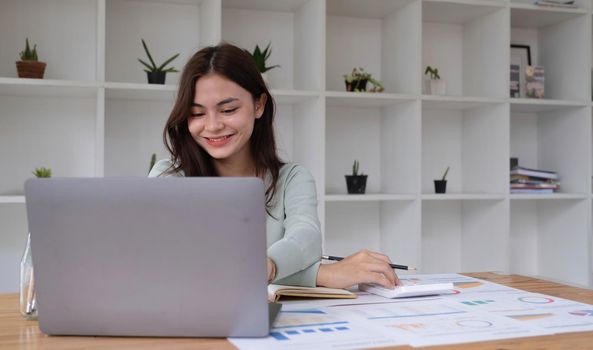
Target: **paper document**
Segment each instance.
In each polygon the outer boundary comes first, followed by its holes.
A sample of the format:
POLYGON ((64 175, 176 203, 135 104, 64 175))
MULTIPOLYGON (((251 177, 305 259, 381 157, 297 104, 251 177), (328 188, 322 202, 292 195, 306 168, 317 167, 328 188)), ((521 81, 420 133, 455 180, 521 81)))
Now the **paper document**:
POLYGON ((454 287, 452 283, 440 283, 437 284, 402 285, 392 289, 385 288, 381 286, 372 284, 360 284, 358 289, 387 298, 396 298, 413 297, 435 295, 447 293, 451 293, 454 287))

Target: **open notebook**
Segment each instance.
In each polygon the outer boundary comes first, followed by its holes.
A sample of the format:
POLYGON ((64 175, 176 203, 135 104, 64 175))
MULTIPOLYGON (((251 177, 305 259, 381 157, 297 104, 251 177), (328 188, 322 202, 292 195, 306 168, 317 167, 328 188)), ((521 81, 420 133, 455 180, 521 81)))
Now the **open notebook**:
POLYGON ((297 297, 322 298, 356 298, 357 295, 347 290, 321 287, 312 287, 290 286, 285 285, 269 284, 268 287, 268 301, 277 302, 282 296, 297 297))

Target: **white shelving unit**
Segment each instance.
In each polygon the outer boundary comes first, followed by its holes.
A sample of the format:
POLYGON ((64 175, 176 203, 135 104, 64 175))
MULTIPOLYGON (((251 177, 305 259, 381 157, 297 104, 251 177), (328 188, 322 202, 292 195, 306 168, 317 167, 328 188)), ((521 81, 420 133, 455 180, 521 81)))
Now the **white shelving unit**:
POLYGON ((422 273, 490 270, 521 273, 593 287, 592 191, 593 159, 593 133, 591 91, 593 0, 580 0, 578 9, 543 8, 531 4, 531 0, 55 0, 49 3, 32 0, 5 0, 0 5, 0 159, 3 165, 0 183, 0 292, 18 290, 18 264, 28 231, 22 186, 35 167, 50 166, 56 176, 146 176, 150 153, 166 158, 161 133, 175 98, 179 74, 167 74, 167 85, 150 86, 136 58, 145 56, 139 39, 144 38, 158 62, 180 52, 173 65, 179 69, 197 49, 224 40, 249 49, 272 42, 271 63, 282 66, 269 72, 270 85, 277 104, 276 128, 279 151, 283 159, 302 163, 316 177, 325 253, 344 256, 362 248, 382 251, 399 263, 417 266, 422 273), (510 44, 530 44, 533 63, 545 66, 546 99, 509 98, 510 44), (521 165, 560 171, 561 191, 548 195, 510 195, 509 188, 509 157, 519 157, 521 165), (45 80, 17 79, 15 65, 26 36, 37 45, 40 58, 48 63, 45 80), (385 85, 384 93, 346 93, 342 76, 354 67, 363 67, 385 85), (366 195, 347 195, 344 177, 356 158, 368 179, 366 195), (426 65, 437 66, 448 87, 445 96, 428 95, 422 70, 426 65), (434 194, 433 182, 449 166, 447 194, 434 194))

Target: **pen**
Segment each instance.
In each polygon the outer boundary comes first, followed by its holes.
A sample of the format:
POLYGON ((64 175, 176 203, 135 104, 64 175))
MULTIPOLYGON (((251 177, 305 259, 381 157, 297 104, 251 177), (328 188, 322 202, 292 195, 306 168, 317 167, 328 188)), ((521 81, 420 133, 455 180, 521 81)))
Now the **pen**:
MULTIPOLYGON (((396 269, 405 270, 416 270, 416 268, 403 265, 393 264, 389 264, 392 268, 396 269)), ((321 258, 324 260, 340 261, 344 259, 343 257, 342 257, 323 255, 321 258)))

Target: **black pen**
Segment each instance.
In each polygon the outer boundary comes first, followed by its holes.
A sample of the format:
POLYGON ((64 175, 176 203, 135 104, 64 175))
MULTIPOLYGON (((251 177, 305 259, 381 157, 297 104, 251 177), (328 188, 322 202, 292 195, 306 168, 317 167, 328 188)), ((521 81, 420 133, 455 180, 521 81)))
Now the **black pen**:
MULTIPOLYGON (((389 264, 392 268, 396 269, 405 270, 416 270, 416 268, 403 265, 393 264, 389 264)), ((342 257, 323 255, 321 258, 324 260, 340 261, 344 259, 343 257, 342 257)))

